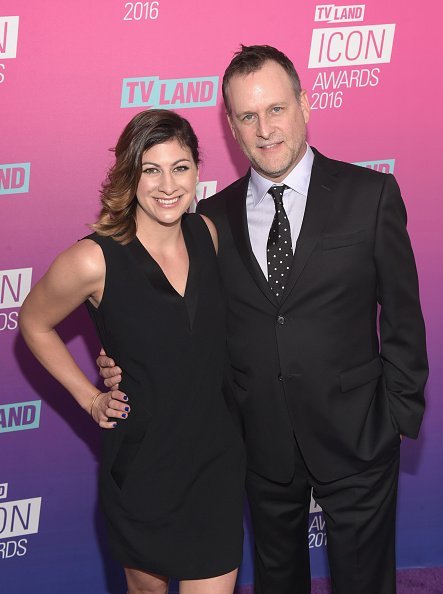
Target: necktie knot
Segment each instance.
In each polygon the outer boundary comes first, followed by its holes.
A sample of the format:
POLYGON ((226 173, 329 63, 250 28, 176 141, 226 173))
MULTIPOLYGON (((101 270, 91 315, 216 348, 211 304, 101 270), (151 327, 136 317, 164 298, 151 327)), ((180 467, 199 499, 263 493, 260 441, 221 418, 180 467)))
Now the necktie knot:
POLYGON ((282 205, 283 203, 283 197, 284 191, 286 187, 285 185, 278 185, 280 186, 273 185, 268 191, 269 194, 273 197, 276 207, 282 205))

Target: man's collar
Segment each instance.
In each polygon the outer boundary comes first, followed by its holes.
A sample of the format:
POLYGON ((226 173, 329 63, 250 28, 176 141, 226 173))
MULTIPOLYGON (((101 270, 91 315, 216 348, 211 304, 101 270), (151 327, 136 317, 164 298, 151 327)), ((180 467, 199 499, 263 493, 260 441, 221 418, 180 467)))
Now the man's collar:
MULTIPOLYGON (((307 148, 305 153, 300 161, 281 183, 286 185, 298 193, 306 197, 308 193, 309 186, 314 154, 310 146, 306 144, 307 148)), ((257 206, 264 198, 274 183, 270 180, 262 176, 251 167, 251 174, 250 181, 252 193, 253 207, 257 206)))

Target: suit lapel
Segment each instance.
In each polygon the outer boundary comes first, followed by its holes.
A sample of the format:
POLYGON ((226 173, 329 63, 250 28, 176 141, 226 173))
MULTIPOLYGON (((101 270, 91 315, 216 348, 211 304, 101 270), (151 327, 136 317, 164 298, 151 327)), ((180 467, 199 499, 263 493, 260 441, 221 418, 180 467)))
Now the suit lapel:
MULTIPOLYGON (((280 303, 281 306, 289 296, 300 276, 320 238, 326 225, 331 207, 333 203, 333 194, 337 180, 337 173, 331 161, 312 148, 315 154, 311 176, 305 213, 292 264, 288 281, 280 303)), ((250 174, 248 173, 245 177, 241 178, 227 199, 226 205, 228 218, 235 243, 239 254, 247 269, 260 289, 270 302, 275 306, 279 306, 279 301, 272 292, 266 279, 252 251, 247 223, 246 206, 246 198, 250 174)))
POLYGON ((311 175, 306 207, 300 234, 298 239, 289 277, 282 298, 282 303, 287 299, 293 289, 321 236, 325 227, 333 201, 333 191, 336 184, 336 173, 330 161, 313 148, 315 155, 311 175))
POLYGON ((273 305, 278 305, 278 300, 272 292, 266 279, 253 253, 250 240, 247 222, 246 207, 246 199, 250 174, 248 174, 239 180, 237 185, 227 199, 226 205, 228 218, 235 243, 239 254, 245 266, 262 292, 273 305))

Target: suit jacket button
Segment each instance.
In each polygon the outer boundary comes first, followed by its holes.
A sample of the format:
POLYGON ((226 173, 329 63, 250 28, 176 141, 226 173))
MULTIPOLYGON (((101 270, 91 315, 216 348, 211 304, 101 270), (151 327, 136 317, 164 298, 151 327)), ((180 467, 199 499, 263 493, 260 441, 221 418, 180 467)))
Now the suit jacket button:
POLYGON ((284 377, 281 375, 279 375, 278 378, 279 381, 282 382, 284 381, 284 377))
POLYGON ((277 318, 277 322, 279 325, 283 325, 285 324, 285 320, 284 316, 279 315, 277 318))

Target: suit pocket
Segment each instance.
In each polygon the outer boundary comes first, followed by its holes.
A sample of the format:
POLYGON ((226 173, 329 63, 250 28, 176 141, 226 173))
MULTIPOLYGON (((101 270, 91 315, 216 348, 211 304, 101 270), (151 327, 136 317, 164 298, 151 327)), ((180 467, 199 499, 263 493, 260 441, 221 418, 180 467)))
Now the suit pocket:
POLYGON ((333 235, 323 236, 321 240, 321 250, 327 250, 339 248, 353 245, 361 243, 366 240, 366 233, 363 229, 358 231, 346 234, 333 235))
POLYGON ((340 375, 341 391, 346 392, 363 385, 381 376, 383 370, 383 366, 379 356, 366 363, 343 372, 340 375))

